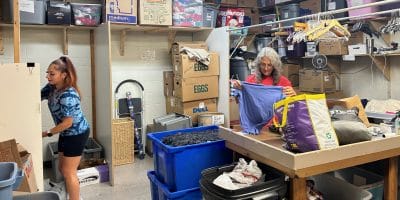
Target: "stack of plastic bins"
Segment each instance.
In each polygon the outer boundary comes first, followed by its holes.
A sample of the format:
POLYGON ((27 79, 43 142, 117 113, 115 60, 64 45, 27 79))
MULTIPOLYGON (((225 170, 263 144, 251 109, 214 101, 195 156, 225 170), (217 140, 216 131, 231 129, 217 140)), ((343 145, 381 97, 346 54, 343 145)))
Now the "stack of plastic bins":
POLYGON ((12 200, 12 192, 13 190, 18 188, 21 182, 23 175, 22 171, 20 169, 18 172, 18 167, 16 163, 12 162, 0 162, 0 199, 3 200, 12 200))
MULTIPOLYGON (((232 151, 226 148, 224 140, 209 142, 198 144, 175 147, 168 146, 162 143, 162 138, 180 133, 189 134, 194 132, 213 131, 217 131, 219 130, 218 126, 206 126, 202 127, 153 133, 147 136, 152 140, 154 164, 155 172, 149 172, 149 178, 152 184, 152 187, 158 187, 158 189, 151 189, 153 199, 164 199, 165 196, 171 195, 173 196, 185 192, 190 191, 190 196, 200 198, 188 198, 191 199, 201 199, 201 194, 199 186, 199 182, 202 170, 212 167, 227 164, 232 162, 232 151), (157 181, 151 179, 153 174, 154 174, 157 181)), ((176 198, 167 198, 171 200, 176 198)), ((189 199, 185 197, 184 199, 189 199)))
POLYGON ((203 196, 204 200, 225 200, 254 199, 263 199, 267 200, 278 199, 282 199, 286 197, 287 191, 287 182, 285 182, 285 175, 272 168, 262 164, 258 162, 258 165, 262 171, 264 175, 261 180, 257 182, 251 186, 244 188, 236 190, 231 190, 225 189, 212 183, 217 177, 225 172, 230 172, 235 168, 236 163, 233 164, 226 165, 224 166, 211 168, 203 170, 202 175, 200 182, 201 189, 203 196))
POLYGON ((58 193, 49 191, 45 191, 47 192, 40 192, 23 195, 14 196, 13 199, 14 200, 61 200, 61 199, 58 193))

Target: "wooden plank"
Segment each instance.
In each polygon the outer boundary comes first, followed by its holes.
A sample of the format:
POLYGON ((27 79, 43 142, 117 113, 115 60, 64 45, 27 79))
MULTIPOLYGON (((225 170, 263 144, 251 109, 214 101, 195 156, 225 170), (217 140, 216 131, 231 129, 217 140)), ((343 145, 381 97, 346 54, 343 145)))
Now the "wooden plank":
MULTIPOLYGON (((201 39, 200 35, 204 32, 204 36, 207 35, 206 40, 205 40, 208 46, 210 51, 218 52, 220 61, 220 68, 219 85, 218 112, 224 113, 225 119, 224 127, 229 127, 229 88, 230 90, 229 81, 229 43, 230 45, 229 38, 229 34, 227 31, 227 27, 217 28, 212 30, 211 32, 207 31, 198 32, 193 34, 193 39, 196 40, 201 39)), ((208 29, 203 29, 206 30, 208 29)))
MULTIPOLYGON (((274 161, 287 168, 295 170, 297 176, 302 177, 324 171, 319 169, 321 166, 325 166, 326 170, 330 167, 336 168, 335 167, 336 162, 347 166, 351 166, 362 163, 388 158, 400 154, 400 148, 398 144, 400 143, 400 136, 396 136, 372 141, 368 141, 345 145, 335 148, 295 154, 280 147, 284 143, 280 139, 264 141, 260 141, 245 134, 231 131, 230 129, 220 128, 219 136, 239 146, 247 149, 259 155, 265 155, 266 158, 274 161)), ((268 134, 267 132, 263 132, 260 134, 268 134)))
POLYGON ((283 165, 271 159, 269 159, 262 155, 260 155, 247 149, 234 144, 228 141, 226 141, 226 147, 242 155, 250 158, 259 162, 261 162, 278 170, 292 178, 295 178, 296 176, 294 170, 290 169, 283 165))
POLYGON ((4 49, 3 40, 2 29, 0 26, 0 55, 4 55, 4 49))
POLYGON ((69 29, 65 28, 63 30, 63 53, 64 55, 68 55, 68 30, 69 29))
POLYGON ((96 61, 95 52, 95 37, 94 30, 90 30, 90 49, 91 61, 90 59, 91 65, 91 78, 92 98, 92 130, 93 138, 97 140, 96 129, 96 85, 96 70, 95 59, 96 61))
POLYGON ((307 198, 306 190, 307 192, 306 183, 306 178, 293 178, 295 179, 291 179, 290 188, 290 199, 297 200, 306 200, 307 198))
POLYGON ((370 57, 378 68, 382 73, 387 80, 390 81, 390 63, 389 59, 384 56, 377 57, 372 55, 370 55, 370 57))
POLYGON ((13 38, 14 56, 14 63, 20 63, 20 19, 19 4, 19 0, 13 0, 13 38))
POLYGON ((126 33, 126 29, 122 29, 124 30, 121 30, 120 35, 120 48, 119 50, 120 56, 124 56, 125 50, 126 33))
POLYGON ((176 36, 176 31, 170 31, 168 34, 168 50, 170 53, 172 46, 173 42, 174 43, 176 36))
POLYGON ((112 112, 112 96, 113 96, 112 92, 111 55, 111 35, 110 30, 109 23, 102 25, 95 29, 95 34, 94 43, 96 44, 95 53, 95 63, 96 67, 95 76, 96 112, 96 130, 97 140, 103 145, 105 154, 105 159, 109 165, 110 177, 110 184, 114 185, 115 180, 114 173, 115 169, 113 164, 112 157, 113 146, 112 141, 112 132, 111 128, 113 115, 112 112))
POLYGON ((384 188, 384 199, 387 200, 397 200, 398 184, 398 157, 396 156, 385 160, 385 167, 384 188))

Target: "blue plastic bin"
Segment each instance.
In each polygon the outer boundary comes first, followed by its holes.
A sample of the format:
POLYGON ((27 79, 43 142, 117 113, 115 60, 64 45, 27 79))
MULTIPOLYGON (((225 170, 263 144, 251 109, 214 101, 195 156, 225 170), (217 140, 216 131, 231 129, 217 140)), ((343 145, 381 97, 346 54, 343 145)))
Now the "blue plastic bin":
POLYGON ((183 190, 175 192, 170 192, 169 189, 156 178, 155 171, 148 171, 147 175, 150 181, 151 191, 152 200, 200 200, 202 199, 202 195, 199 187, 183 190))
POLYGON ((12 198, 12 192, 13 190, 18 188, 22 179, 23 175, 22 171, 20 169, 18 172, 18 167, 16 163, 12 162, 0 162, 0 199, 3 200, 11 200, 12 198))
POLYGON ((165 184, 171 192, 200 187, 199 186, 199 181, 201 177, 201 171, 208 168, 228 164, 232 162, 232 151, 226 148, 224 140, 210 142, 192 145, 177 147, 172 147, 162 143, 162 138, 179 133, 187 133, 214 130, 219 130, 218 126, 204 126, 202 127, 185 129, 161 132, 148 134, 148 138, 152 140, 153 150, 154 166, 156 175, 159 181, 165 184))

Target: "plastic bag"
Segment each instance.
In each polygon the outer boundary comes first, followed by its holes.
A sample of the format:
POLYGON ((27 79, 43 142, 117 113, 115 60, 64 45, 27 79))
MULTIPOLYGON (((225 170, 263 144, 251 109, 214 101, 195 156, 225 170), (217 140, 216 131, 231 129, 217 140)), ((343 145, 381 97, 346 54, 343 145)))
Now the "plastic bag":
POLYGON ((298 152, 305 152, 322 149, 337 148, 339 145, 337 137, 332 125, 328 108, 326 102, 325 94, 309 95, 307 94, 297 95, 298 96, 289 97, 274 104, 274 109, 275 115, 273 119, 275 126, 283 128, 284 138, 286 143, 285 148, 291 151, 298 152))

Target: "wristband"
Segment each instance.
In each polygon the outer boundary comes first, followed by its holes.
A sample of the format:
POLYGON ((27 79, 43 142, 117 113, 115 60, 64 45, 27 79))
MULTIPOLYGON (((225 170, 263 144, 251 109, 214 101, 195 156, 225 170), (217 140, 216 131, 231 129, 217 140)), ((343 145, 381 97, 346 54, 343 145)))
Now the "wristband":
POLYGON ((46 133, 47 133, 47 137, 50 137, 54 135, 49 131, 51 130, 47 130, 46 133))

